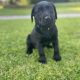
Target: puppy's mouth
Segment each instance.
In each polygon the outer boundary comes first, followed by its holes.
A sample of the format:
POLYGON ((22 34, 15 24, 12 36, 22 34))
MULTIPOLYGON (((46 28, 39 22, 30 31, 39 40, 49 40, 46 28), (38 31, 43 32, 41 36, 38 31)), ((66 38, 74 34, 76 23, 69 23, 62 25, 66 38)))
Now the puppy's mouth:
POLYGON ((49 21, 45 21, 46 26, 47 25, 50 25, 51 23, 50 19, 49 21))

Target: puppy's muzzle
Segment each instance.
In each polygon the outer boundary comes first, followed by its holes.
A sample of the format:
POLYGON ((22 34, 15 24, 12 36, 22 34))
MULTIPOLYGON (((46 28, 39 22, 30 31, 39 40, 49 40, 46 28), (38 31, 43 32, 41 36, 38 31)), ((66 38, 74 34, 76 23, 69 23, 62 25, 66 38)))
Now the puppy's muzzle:
POLYGON ((49 16, 45 16, 44 19, 46 24, 50 24, 51 22, 51 17, 49 16))

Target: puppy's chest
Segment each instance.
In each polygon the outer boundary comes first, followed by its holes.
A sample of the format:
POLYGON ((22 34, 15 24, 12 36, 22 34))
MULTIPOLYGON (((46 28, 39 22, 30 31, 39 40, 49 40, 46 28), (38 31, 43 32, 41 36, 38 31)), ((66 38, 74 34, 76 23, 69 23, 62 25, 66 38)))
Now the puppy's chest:
POLYGON ((50 38, 43 37, 40 42, 44 45, 47 45, 51 43, 52 39, 50 38))
POLYGON ((50 44, 52 41, 53 36, 53 32, 47 31, 48 32, 44 32, 41 36, 41 43, 44 44, 50 44))

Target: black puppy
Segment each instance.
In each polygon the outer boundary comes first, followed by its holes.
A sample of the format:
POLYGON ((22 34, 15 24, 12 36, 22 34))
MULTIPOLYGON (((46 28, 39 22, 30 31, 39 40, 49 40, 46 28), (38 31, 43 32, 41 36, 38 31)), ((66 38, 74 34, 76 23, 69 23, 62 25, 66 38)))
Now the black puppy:
POLYGON ((50 44, 52 44, 53 49, 54 47, 54 52, 53 59, 57 61, 61 60, 61 57, 59 53, 58 40, 58 32, 56 27, 55 22, 57 18, 57 15, 55 6, 50 2, 44 1, 42 1, 38 3, 33 7, 31 15, 31 19, 33 22, 33 16, 35 20, 35 26, 32 31, 31 34, 28 35, 27 40, 27 54, 31 54, 33 52, 33 48, 37 48, 39 53, 39 62, 44 63, 46 63, 46 58, 44 52, 44 47, 50 47, 50 44))

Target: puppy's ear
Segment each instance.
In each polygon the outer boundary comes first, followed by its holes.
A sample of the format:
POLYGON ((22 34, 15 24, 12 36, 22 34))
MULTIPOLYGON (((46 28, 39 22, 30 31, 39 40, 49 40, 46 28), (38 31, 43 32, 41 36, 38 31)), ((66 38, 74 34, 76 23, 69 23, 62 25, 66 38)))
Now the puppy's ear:
POLYGON ((52 3, 51 3, 55 12, 55 19, 57 19, 57 13, 55 5, 52 3))
POLYGON ((35 14, 35 6, 34 6, 31 13, 31 20, 33 23, 33 18, 35 14))

